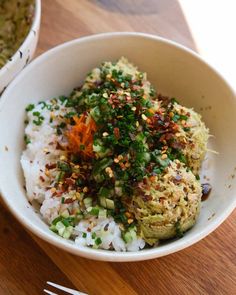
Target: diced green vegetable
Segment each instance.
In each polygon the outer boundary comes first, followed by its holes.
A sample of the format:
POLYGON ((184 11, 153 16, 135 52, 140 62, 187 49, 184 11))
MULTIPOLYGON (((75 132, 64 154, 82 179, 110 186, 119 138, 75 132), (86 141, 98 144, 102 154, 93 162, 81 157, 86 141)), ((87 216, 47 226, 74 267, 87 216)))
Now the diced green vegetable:
POLYGON ((105 208, 110 209, 114 209, 115 205, 114 206, 114 201, 103 196, 100 196, 99 199, 100 205, 105 208))
POLYGON ((95 243, 97 246, 101 244, 102 244, 102 240, 99 236, 97 239, 96 237, 95 243))
POLYGON ((35 107, 35 105, 34 104, 30 104, 26 107, 25 111, 26 109, 26 112, 32 111, 35 107))
POLYGON ((100 208, 96 207, 89 207, 88 209, 87 207, 87 212, 91 215, 98 216, 99 214, 100 208))
POLYGON ((92 198, 90 197, 88 197, 83 200, 84 202, 85 207, 87 208, 92 207, 92 198))
POLYGON ((98 218, 107 218, 107 210, 102 208, 100 208, 98 216, 98 218))
POLYGON ((57 174, 57 175, 55 179, 57 181, 55 182, 60 182, 64 177, 65 176, 65 172, 61 171, 57 174))
POLYGON ((106 199, 106 208, 110 209, 114 209, 115 205, 114 207, 114 201, 110 199, 106 199))
POLYGON ((55 226, 55 227, 57 231, 60 236, 64 236, 63 235, 65 231, 66 227, 61 221, 58 221, 55 226))
POLYGON ((57 163, 57 167, 62 171, 66 173, 70 173, 72 172, 72 168, 71 170, 70 164, 66 163, 68 162, 62 161, 58 161, 57 163))

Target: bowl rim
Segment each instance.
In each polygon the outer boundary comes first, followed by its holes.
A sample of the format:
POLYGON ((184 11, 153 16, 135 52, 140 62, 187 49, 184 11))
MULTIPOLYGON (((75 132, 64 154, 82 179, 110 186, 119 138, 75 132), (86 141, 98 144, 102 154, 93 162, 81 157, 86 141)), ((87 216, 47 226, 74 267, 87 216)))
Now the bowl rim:
MULTIPOLYGON (((236 206, 236 198, 233 198, 231 202, 223 213, 214 217, 214 220, 203 229, 187 240, 181 239, 174 241, 166 246, 159 248, 158 247, 134 252, 120 252, 98 249, 98 250, 87 247, 79 247, 74 242, 68 241, 58 236, 48 232, 34 224, 23 215, 22 215, 20 210, 11 205, 7 197, 7 193, 2 188, 0 182, 0 193, 2 196, 5 203, 14 216, 30 231, 42 239, 56 246, 73 254, 96 260, 111 261, 115 262, 136 261, 151 259, 167 255, 181 250, 194 244, 202 239, 215 230, 232 212, 236 206)), ((43 62, 59 51, 76 44, 84 43, 88 41, 105 40, 110 38, 129 37, 151 39, 177 48, 194 57, 213 71, 225 84, 235 97, 235 91, 222 75, 200 56, 192 50, 173 41, 154 35, 144 33, 124 32, 112 32, 110 33, 104 33, 87 36, 81 38, 75 39, 57 46, 42 54, 29 64, 9 85, 3 94, 0 103, 0 111, 1 111, 7 98, 8 94, 28 72, 39 64, 43 62)))
POLYGON ((27 48, 28 44, 30 44, 32 40, 33 40, 37 30, 38 30, 40 22, 41 16, 41 0, 34 0, 35 6, 34 18, 29 31, 22 44, 21 45, 0 70, 0 77, 2 76, 13 67, 19 58, 19 52, 24 52, 27 48))

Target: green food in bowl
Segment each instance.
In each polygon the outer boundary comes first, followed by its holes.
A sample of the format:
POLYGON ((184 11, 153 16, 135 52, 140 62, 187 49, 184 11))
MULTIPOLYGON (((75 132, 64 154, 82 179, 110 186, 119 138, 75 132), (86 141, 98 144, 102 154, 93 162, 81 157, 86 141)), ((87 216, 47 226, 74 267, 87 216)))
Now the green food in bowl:
POLYGON ((34 14, 34 0, 0 0, 0 70, 14 54, 21 45, 29 32, 32 22, 34 14))

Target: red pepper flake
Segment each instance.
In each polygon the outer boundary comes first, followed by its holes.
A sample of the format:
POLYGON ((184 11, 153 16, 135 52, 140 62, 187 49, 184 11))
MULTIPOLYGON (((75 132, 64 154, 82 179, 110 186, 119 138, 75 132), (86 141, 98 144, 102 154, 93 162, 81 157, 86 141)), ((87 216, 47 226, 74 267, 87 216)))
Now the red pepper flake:
POLYGON ((64 204, 68 204, 73 203, 73 199, 71 198, 67 198, 69 199, 65 199, 64 204))
POLYGON ((56 149, 58 150, 62 150, 63 152, 64 148, 58 141, 56 144, 56 149))
POLYGON ((119 128, 115 127, 114 130, 114 134, 117 140, 118 139, 120 138, 120 132, 119 128))
POLYGON ((146 178, 145 179, 144 177, 143 182, 146 186, 148 183, 148 182, 146 178))
POLYGON ((165 200, 165 198, 164 197, 160 197, 159 200, 162 205, 165 200))
POLYGON ((74 185, 75 184, 75 180, 71 178, 66 178, 65 181, 66 184, 70 185, 74 185))
POLYGON ((45 178, 44 180, 43 176, 41 176, 39 177, 42 182, 45 182, 45 178))
POLYGON ((143 195, 142 198, 145 202, 149 201, 153 201, 151 200, 153 199, 151 195, 143 195))
POLYGON ((57 165, 55 163, 53 164, 47 164, 46 163, 45 168, 49 170, 54 169, 55 169, 57 165))

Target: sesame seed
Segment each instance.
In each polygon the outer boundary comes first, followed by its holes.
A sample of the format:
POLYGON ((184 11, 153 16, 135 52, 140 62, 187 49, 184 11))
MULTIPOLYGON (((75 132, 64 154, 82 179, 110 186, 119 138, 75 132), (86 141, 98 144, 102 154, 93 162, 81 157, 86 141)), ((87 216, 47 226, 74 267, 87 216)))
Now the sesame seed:
POLYGON ((136 107, 135 106, 131 108, 132 111, 136 111, 136 107))
POLYGON ((45 175, 49 177, 50 175, 50 173, 48 169, 45 170, 45 175))
POLYGON ((105 172, 108 173, 112 170, 111 169, 110 167, 106 167, 105 172))
POLYGON ((83 190, 84 193, 88 192, 88 187, 84 187, 83 190))
POLYGON ((167 158, 167 154, 163 154, 161 157, 163 160, 167 158))
POLYGON ((141 116, 144 121, 146 121, 147 120, 147 116, 145 114, 141 114, 143 115, 141 116))
POLYGON ((102 136, 103 134, 103 137, 107 137, 109 134, 107 132, 103 132, 102 136))
POLYGON ((118 155, 118 157, 117 157, 120 162, 123 158, 123 156, 122 155, 118 155))
POLYGON ((52 188, 51 189, 52 194, 53 193, 56 192, 56 188, 54 187, 52 188))
POLYGON ((78 179, 78 175, 76 173, 72 173, 72 178, 76 179, 77 177, 78 179))
POLYGON ((127 211, 126 210, 125 215, 128 219, 129 218, 131 217, 131 213, 127 211))

